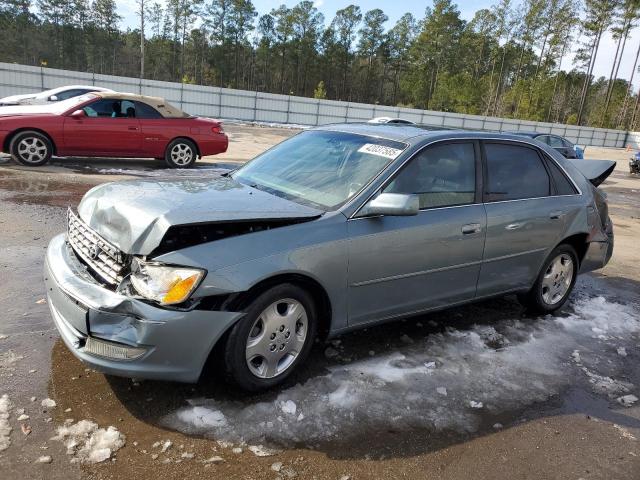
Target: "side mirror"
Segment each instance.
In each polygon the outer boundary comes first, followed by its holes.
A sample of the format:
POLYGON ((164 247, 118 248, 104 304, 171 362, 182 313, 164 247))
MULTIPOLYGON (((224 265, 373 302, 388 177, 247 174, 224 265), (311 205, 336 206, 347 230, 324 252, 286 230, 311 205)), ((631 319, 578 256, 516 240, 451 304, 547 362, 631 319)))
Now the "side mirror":
POLYGON ((51 95, 48 100, 52 102, 54 102, 58 101, 58 97, 55 95, 51 95))
POLYGON ((85 110, 79 109, 70 114, 70 118, 71 117, 75 119, 80 119, 86 116, 86 115, 84 111, 85 110))
POLYGON ((358 214, 359 217, 366 216, 416 216, 419 212, 419 200, 418 195, 389 193, 381 193, 366 204, 358 214))

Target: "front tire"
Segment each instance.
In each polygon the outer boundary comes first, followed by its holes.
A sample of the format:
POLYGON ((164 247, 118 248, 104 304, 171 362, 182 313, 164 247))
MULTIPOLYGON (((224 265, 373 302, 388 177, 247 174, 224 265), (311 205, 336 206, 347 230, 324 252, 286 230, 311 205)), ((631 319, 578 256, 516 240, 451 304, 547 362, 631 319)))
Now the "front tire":
POLYGON ((165 161, 170 168, 189 168, 197 161, 197 149, 195 144, 191 140, 180 138, 172 141, 167 147, 165 154, 165 161))
POLYGON ((53 147, 51 142, 48 137, 36 131, 24 131, 16 135, 12 140, 10 146, 10 152, 13 159, 18 163, 25 166, 41 166, 47 163, 50 159, 53 153, 53 147))
POLYGON ((302 288, 291 284, 281 284, 264 292, 249 304, 245 310, 246 314, 232 329, 224 347, 224 361, 227 378, 246 391, 255 392, 271 388, 284 382, 309 355, 316 333, 317 325, 316 308, 312 296, 302 288))
POLYGON ((567 244, 561 244, 553 250, 546 260, 533 286, 529 292, 518 296, 519 301, 532 312, 542 314, 552 313, 558 310, 565 304, 571 293, 575 284, 579 268, 579 261, 575 249, 567 244))

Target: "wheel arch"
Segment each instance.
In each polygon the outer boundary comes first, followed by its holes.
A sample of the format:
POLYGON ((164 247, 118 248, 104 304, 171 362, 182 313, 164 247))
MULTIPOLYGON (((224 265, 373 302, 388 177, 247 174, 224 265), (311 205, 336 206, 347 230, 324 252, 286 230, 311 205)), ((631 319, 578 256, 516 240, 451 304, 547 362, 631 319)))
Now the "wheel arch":
MULTIPOLYGON (((262 279, 245 291, 234 294, 217 297, 209 297, 212 301, 211 305, 229 311, 241 311, 255 298, 270 288, 285 283, 296 285, 310 293, 317 304, 317 311, 318 325, 317 334, 319 338, 326 339, 330 330, 332 318, 332 305, 327 291, 318 281, 307 275, 299 273, 281 273, 262 279)), ((218 369, 222 358, 223 348, 235 322, 226 328, 213 346, 200 372, 200 376, 209 375, 213 371, 218 369)))
POLYGON ((576 233, 565 238, 557 244, 554 248, 556 248, 560 245, 567 244, 573 247, 578 257, 579 264, 581 265, 584 259, 588 249, 588 244, 587 240, 590 234, 587 233, 576 233))
POLYGON ((327 335, 330 330, 332 317, 332 306, 330 298, 325 288, 316 280, 310 276, 300 273, 280 273, 261 280, 255 284, 248 290, 237 295, 228 307, 234 310, 240 310, 246 307, 250 301, 272 287, 285 283, 293 284, 309 292, 316 303, 318 326, 318 334, 323 337, 327 335))
POLYGON ((57 147, 55 142, 49 133, 43 130, 38 128, 26 127, 22 127, 11 132, 6 136, 2 147, 4 152, 11 154, 10 149, 11 144, 14 138, 19 134, 25 132, 31 131, 36 132, 46 137, 51 143, 54 155, 57 154, 57 147))

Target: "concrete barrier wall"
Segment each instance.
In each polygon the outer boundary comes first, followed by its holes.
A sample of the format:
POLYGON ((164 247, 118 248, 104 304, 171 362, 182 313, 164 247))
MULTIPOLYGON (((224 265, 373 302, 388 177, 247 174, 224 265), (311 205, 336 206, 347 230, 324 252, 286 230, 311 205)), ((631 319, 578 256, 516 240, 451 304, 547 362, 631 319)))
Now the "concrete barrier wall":
POLYGON ((375 105, 328 100, 321 100, 292 96, 222 88, 132 78, 36 67, 0 62, 0 97, 15 94, 28 93, 73 84, 86 84, 103 86, 118 91, 144 94, 163 97, 190 114, 217 118, 250 121, 307 125, 319 125, 331 123, 364 121, 381 116, 400 117, 421 124, 432 126, 495 131, 535 131, 560 135, 579 145, 592 146, 619 147, 630 145, 634 148, 640 148, 640 133, 615 130, 519 120, 375 105))

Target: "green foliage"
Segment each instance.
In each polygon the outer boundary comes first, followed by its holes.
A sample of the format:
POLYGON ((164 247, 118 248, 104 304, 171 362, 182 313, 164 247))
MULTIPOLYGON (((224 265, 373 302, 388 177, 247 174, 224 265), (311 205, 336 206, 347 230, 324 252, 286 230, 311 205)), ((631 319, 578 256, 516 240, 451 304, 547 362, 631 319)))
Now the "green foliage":
MULTIPOLYGON (((618 78, 618 67, 626 47, 638 48, 633 33, 639 20, 640 0, 496 0, 492 7, 479 9, 470 21, 464 21, 454 0, 435 0, 427 6, 424 18, 418 19, 407 13, 391 26, 384 11, 378 8, 363 12, 355 3, 337 11, 334 17, 326 20, 310 0, 304 0, 290 7, 283 5, 259 17, 251 0, 144 0, 144 74, 147 78, 385 105, 403 105, 444 111, 631 129, 640 118, 638 97, 633 93, 629 79, 618 78), (612 66, 609 78, 593 79, 593 64, 605 61, 612 66), (609 30, 619 53, 601 50, 600 40, 609 30)), ((94 72, 137 77, 141 70, 141 28, 123 30, 115 0, 0 0, 0 36, 2 61, 94 72)))
POLYGON ((314 92, 313 98, 318 99, 326 99, 327 97, 327 92, 323 81, 320 81, 317 86, 314 92))

